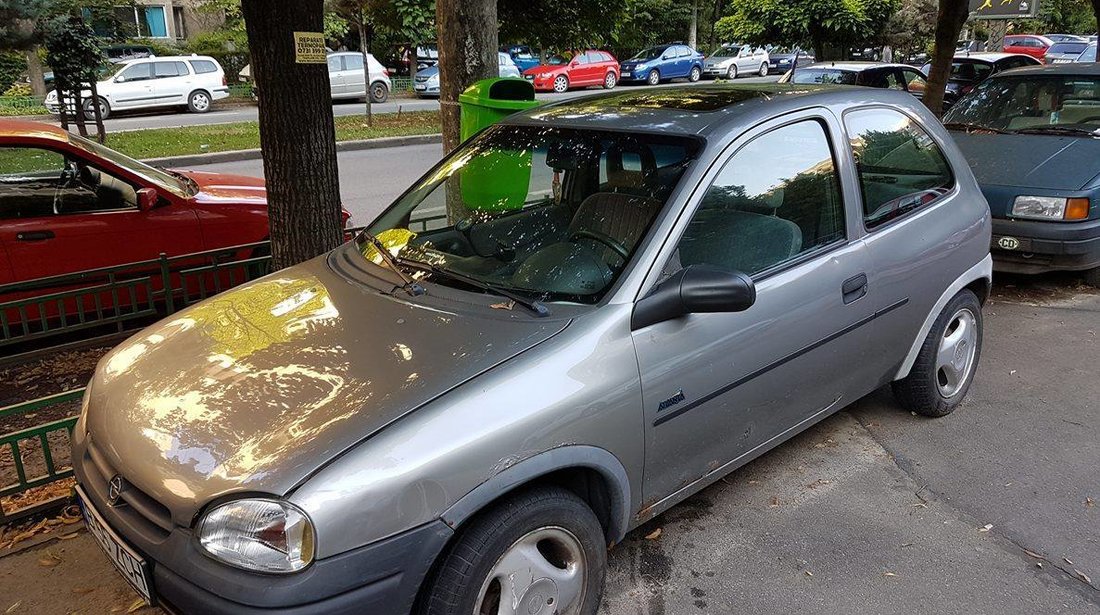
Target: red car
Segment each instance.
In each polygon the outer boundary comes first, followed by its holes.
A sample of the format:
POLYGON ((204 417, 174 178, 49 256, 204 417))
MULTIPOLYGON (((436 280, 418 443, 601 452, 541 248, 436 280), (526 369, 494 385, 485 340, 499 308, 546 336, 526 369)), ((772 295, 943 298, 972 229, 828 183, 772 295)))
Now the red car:
POLYGON ((1004 38, 1003 50, 1007 53, 1013 53, 1024 54, 1033 57, 1043 63, 1045 55, 1054 42, 1044 36, 1038 35, 1022 34, 1020 35, 1009 35, 1004 38))
POLYGON ((161 170, 51 125, 17 120, 0 120, 0 284, 10 283, 157 258, 161 252, 173 256, 261 241, 268 237, 268 217, 264 179, 204 172, 161 170))
POLYGON ((526 70, 523 74, 526 79, 532 82, 537 91, 565 92, 572 87, 581 87, 600 85, 608 89, 615 87, 619 80, 619 63, 613 55, 606 51, 586 50, 572 55, 571 59, 558 55, 552 56, 546 65, 539 65, 526 70))

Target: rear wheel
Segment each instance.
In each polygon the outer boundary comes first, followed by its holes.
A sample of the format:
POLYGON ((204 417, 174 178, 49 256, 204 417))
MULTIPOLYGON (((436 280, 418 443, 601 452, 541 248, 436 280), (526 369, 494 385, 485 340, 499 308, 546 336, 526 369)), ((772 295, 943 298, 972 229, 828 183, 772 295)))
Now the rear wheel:
POLYGON ((484 615, 527 614, 594 615, 599 605, 606 568, 605 538, 601 526, 590 508, 572 492, 556 487, 541 487, 519 493, 488 510, 460 532, 442 556, 437 570, 424 589, 422 613, 426 615, 484 615))
POLYGON ((564 75, 559 75, 554 78, 553 84, 553 91, 559 93, 563 93, 567 91, 569 87, 569 82, 568 78, 564 75))
POLYGON ((388 98, 389 90, 384 83, 379 81, 380 82, 372 82, 369 94, 372 103, 384 103, 388 98))
MULTIPOLYGON (((110 115, 111 111, 110 106, 104 98, 98 96, 97 101, 99 106, 101 119, 107 119, 110 115)), ((84 100, 83 108, 86 120, 95 120, 95 112, 92 99, 84 100)))
POLYGON ((652 69, 649 73, 647 77, 647 83, 650 85, 658 85, 660 82, 660 75, 657 69, 652 69))
POLYGON ((925 416, 940 417, 951 413, 966 396, 980 358, 983 335, 981 306, 977 297, 971 290, 963 289, 949 302, 933 325, 917 356, 909 375, 892 385, 895 396, 905 409, 925 416))
POLYGON ((606 89, 610 89, 614 88, 617 83, 617 79, 614 72, 608 72, 604 80, 603 87, 606 89))
POLYGON ((768 76, 769 68, 766 62, 761 64, 758 72, 759 76, 764 77, 768 76))
POLYGON ((700 67, 694 66, 691 70, 689 74, 688 78, 690 82, 697 82, 701 77, 702 72, 700 67))
POLYGON ((212 101, 210 94, 203 90, 196 90, 189 95, 188 100, 188 110, 193 113, 204 113, 209 111, 212 101))

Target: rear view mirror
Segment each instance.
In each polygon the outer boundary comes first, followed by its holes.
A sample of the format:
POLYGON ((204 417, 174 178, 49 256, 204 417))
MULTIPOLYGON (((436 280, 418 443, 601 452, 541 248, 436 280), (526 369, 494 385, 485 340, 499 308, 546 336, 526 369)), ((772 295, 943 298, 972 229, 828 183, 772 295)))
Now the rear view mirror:
POLYGON ((740 272, 732 272, 706 265, 689 265, 656 286, 651 293, 639 301, 635 306, 631 321, 631 330, 637 330, 653 324, 695 313, 737 312, 746 310, 755 302, 756 294, 755 285, 749 276, 740 272))
POLYGON ((158 204, 159 196, 154 188, 142 188, 137 191, 138 210, 143 211, 148 211, 154 208, 158 204))

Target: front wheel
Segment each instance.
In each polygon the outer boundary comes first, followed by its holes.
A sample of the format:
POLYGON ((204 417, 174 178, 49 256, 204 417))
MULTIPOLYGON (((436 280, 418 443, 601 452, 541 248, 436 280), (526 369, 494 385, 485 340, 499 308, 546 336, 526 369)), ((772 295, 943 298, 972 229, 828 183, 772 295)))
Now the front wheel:
POLYGON ((647 77, 647 83, 650 85, 658 85, 660 81, 660 74, 656 69, 652 69, 649 73, 647 77))
POLYGON ((617 83, 617 79, 614 72, 608 72, 604 80, 603 87, 606 89, 611 89, 615 87, 617 83))
POLYGON ((688 78, 690 82, 697 82, 701 78, 702 70, 697 66, 693 66, 689 74, 688 78))
POLYGON ((769 67, 766 62, 761 64, 758 73, 760 77, 766 77, 769 72, 769 67))
POLYGON ((738 75, 738 70, 736 64, 731 63, 727 71, 727 78, 730 80, 735 80, 738 75))
MULTIPOLYGON (((99 107, 101 119, 106 119, 109 117, 111 110, 107 101, 103 97, 98 97, 97 100, 99 107)), ((83 106, 84 114, 86 119, 93 121, 95 120, 95 109, 93 106, 93 101, 89 99, 84 101, 83 106)))
POLYGON ((385 84, 381 82, 373 82, 371 86, 369 94, 372 103, 384 103, 388 98, 389 91, 385 84))
POLYGON ((188 100, 188 110, 193 113, 204 113, 209 111, 212 101, 209 93, 202 90, 196 90, 189 95, 188 100))
POLYGON ((952 298, 934 323, 920 350, 908 376, 892 383, 895 396, 904 408, 918 414, 931 417, 942 417, 953 412, 965 397, 972 382, 980 356, 983 337, 983 322, 980 302, 972 291, 964 289, 952 298))
POLYGON ((557 93, 563 93, 567 91, 569 87, 569 83, 568 78, 564 75, 558 75, 553 82, 553 91, 557 93))
POLYGON ((601 526, 590 508, 572 492, 556 487, 539 487, 512 496, 482 514, 458 534, 441 557, 437 571, 425 586, 426 594, 422 597, 425 615, 493 615, 538 613, 568 615, 594 615, 600 603, 606 568, 606 542, 601 526))

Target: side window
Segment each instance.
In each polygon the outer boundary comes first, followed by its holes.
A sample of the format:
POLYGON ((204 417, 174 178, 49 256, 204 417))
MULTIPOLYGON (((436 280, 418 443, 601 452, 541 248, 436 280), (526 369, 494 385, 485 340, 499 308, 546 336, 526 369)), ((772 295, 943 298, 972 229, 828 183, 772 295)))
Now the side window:
POLYGON ((609 53, 605 52, 601 52, 601 55, 602 61, 609 62, 613 62, 614 60, 612 56, 609 53))
POLYGON ((155 78, 162 78, 179 76, 179 71, 176 62, 154 62, 154 74, 155 78))
POLYGON ((758 137, 740 149, 727 161, 706 193, 678 245, 679 266, 705 264, 754 275, 824 246, 844 239, 846 235, 843 202, 832 150, 823 124, 816 120, 806 120, 779 128, 758 137))
POLYGON ((588 56, 584 53, 579 53, 574 56, 574 60, 580 65, 584 65, 588 64, 588 56))
POLYGON ((591 51, 586 54, 590 63, 598 63, 603 61, 603 58, 600 52, 596 51, 591 51))
POLYGON ((152 68, 154 63, 146 62, 132 65, 123 70, 120 74, 127 81, 136 81, 145 80, 153 78, 152 68))
POLYGON ((62 182, 62 176, 66 171, 66 161, 63 155, 53 151, 43 149, 26 147, 0 147, 0 219, 14 219, 39 217, 53 215, 55 195, 62 182))
POLYGON ((341 56, 334 56, 336 55, 327 57, 328 71, 331 72, 337 72, 343 70, 343 64, 341 56))
POLYGON ((880 108, 849 111, 844 118, 857 168, 863 197, 864 220, 867 228, 871 229, 930 203, 949 191, 954 184, 954 179, 944 155, 928 133, 909 117, 895 110, 880 108))
POLYGON ((353 55, 347 55, 343 56, 344 66, 344 70, 363 70, 363 56, 359 54, 355 54, 353 55))
POLYGON ((180 61, 175 62, 178 74, 182 76, 186 76, 190 74, 190 71, 186 63, 180 61))
POLYGON ((217 71, 217 66, 214 62, 207 60, 192 60, 191 64, 196 74, 203 74, 215 72, 217 71))
POLYGON ((926 82, 923 76, 916 71, 908 69, 903 69, 902 72, 905 82, 906 89, 910 92, 917 95, 922 95, 926 88, 926 82))
POLYGON ((882 75, 882 79, 885 85, 885 88, 904 91, 905 89, 902 81, 899 77, 899 71, 895 70, 891 70, 887 71, 884 71, 882 75))

